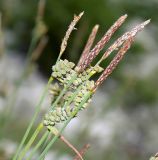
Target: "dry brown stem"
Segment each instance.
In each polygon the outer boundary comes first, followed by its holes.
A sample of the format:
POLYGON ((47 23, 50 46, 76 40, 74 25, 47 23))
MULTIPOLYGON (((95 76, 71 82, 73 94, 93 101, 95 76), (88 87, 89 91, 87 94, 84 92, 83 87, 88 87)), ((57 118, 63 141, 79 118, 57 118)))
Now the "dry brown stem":
MULTIPOLYGON (((82 149, 81 149, 79 153, 81 153, 79 154, 83 156, 90 147, 90 144, 85 144, 87 145, 84 145, 82 149)), ((73 160, 80 160, 80 157, 77 155, 76 155, 73 160)))

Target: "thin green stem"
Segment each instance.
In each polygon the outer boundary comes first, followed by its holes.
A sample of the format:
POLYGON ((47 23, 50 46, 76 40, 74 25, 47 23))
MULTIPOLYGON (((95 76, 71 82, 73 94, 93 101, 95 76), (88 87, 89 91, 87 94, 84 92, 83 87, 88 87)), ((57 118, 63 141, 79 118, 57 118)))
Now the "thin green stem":
POLYGON ((59 55, 56 62, 57 63, 60 59, 62 55, 63 54, 59 54, 59 55))
POLYGON ((44 90, 39 102, 35 108, 35 112, 31 121, 25 133, 19 146, 13 158, 13 160, 16 160, 17 157, 27 138, 32 127, 39 112, 41 108, 42 103, 47 93, 48 89, 50 85, 53 80, 53 79, 54 78, 50 77, 48 82, 44 90))
POLYGON ((96 66, 100 65, 100 63, 104 60, 102 58, 96 63, 95 67, 96 66))
POLYGON ((48 129, 47 132, 50 134, 48 134, 44 143, 41 149, 43 152, 44 149, 47 145, 50 139, 51 134, 52 136, 51 131, 50 133, 48 129))
POLYGON ((31 160, 31 158, 32 158, 34 154, 43 143, 45 143, 45 141, 49 135, 49 131, 47 130, 44 134, 36 145, 31 152, 29 156, 26 160, 31 160))
POLYGON ((76 113, 75 111, 70 118, 64 123, 63 127, 59 130, 59 134, 55 135, 54 137, 47 146, 41 154, 39 158, 37 159, 42 160, 43 158, 46 154, 50 148, 55 142, 58 138, 59 136, 63 131, 71 120, 77 113, 81 108, 83 105, 88 99, 92 94, 90 91, 89 93, 87 93, 84 97, 77 110, 76 109, 76 113))
MULTIPOLYGON (((77 90, 75 92, 71 97, 69 100, 69 101, 66 102, 63 107, 65 107, 71 103, 76 96, 79 91, 81 87, 80 85, 77 90)), ((48 136, 49 136, 48 134, 47 139, 44 144, 43 147, 44 145, 43 150, 44 150, 48 143, 48 139, 49 141, 48 136)), ((43 159, 44 159, 44 158, 43 157, 43 159)))
POLYGON ((26 153, 31 146, 34 141, 39 133, 43 128, 43 124, 41 123, 40 123, 37 128, 33 134, 25 147, 21 152, 19 155, 19 156, 18 160, 22 160, 24 157, 26 153))

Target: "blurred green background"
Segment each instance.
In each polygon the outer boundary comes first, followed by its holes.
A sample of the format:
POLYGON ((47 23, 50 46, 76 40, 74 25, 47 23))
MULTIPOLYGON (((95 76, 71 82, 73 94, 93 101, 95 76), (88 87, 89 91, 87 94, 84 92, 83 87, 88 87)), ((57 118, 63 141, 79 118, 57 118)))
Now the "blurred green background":
MULTIPOLYGON (((70 124, 65 134, 79 149, 86 143, 90 143, 91 147, 86 155, 86 159, 111 160, 121 159, 122 160, 141 160, 148 159, 153 154, 158 151, 158 98, 158 56, 157 52, 158 48, 158 20, 157 16, 158 12, 158 0, 145 0, 141 1, 135 0, 80 0, 47 0, 44 17, 44 21, 48 29, 47 36, 49 37, 49 41, 42 55, 38 61, 38 71, 47 78, 51 73, 51 67, 56 61, 60 48, 60 44, 69 24, 73 18, 73 15, 84 11, 85 13, 77 26, 77 31, 74 31, 70 39, 65 53, 62 58, 66 58, 71 61, 75 62, 79 59, 80 55, 93 26, 96 24, 100 24, 99 32, 96 39, 96 43, 105 32, 113 23, 120 16, 127 13, 128 17, 126 21, 113 37, 107 46, 113 42, 117 37, 137 24, 151 18, 151 23, 138 35, 134 44, 119 66, 107 80, 94 97, 91 107, 70 124)), ((35 22, 37 11, 38 0, 0 0, 0 8, 2 15, 2 23, 6 45, 7 54, 11 54, 16 51, 16 56, 20 56, 24 60, 30 43, 32 31, 35 22)), ((54 148, 55 153, 58 158, 53 159, 72 159, 72 153, 59 141, 54 148)), ((20 126, 15 126, 16 130, 11 127, 12 135, 9 134, 5 137, 14 141, 19 141, 22 135, 25 124, 20 126)), ((111 59, 111 58, 101 65, 105 67, 111 59)))

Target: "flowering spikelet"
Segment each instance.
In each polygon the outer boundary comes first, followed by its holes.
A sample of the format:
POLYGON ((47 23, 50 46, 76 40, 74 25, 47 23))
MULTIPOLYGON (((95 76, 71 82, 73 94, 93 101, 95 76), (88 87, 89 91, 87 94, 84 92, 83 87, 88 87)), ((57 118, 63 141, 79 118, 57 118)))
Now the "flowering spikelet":
MULTIPOLYGON (((76 115, 76 111, 78 111, 78 106, 79 108, 80 102, 81 104, 84 98, 85 93, 86 94, 94 88, 94 81, 90 81, 88 80, 82 84, 80 90, 81 91, 77 93, 75 99, 72 100, 71 104, 67 105, 70 100, 72 95, 75 94, 75 90, 68 90, 70 91, 66 93, 66 95, 61 99, 62 103, 64 99, 65 101, 65 107, 61 107, 62 105, 58 107, 57 107, 52 111, 50 111, 45 115, 43 123, 46 126, 53 126, 57 124, 67 120, 70 116, 74 115, 74 116, 76 115)), ((79 110, 83 110, 83 109, 87 108, 88 104, 91 102, 91 98, 89 98, 79 110)), ((58 94, 56 91, 55 94, 58 94)))
MULTIPOLYGON (((127 15, 124 15, 117 20, 114 24, 106 33, 101 40, 97 43, 95 47, 90 51, 92 45, 98 29, 97 25, 94 27, 83 52, 80 60, 77 66, 72 62, 67 61, 69 60, 60 60, 60 55, 57 62, 52 68, 52 78, 57 79, 58 84, 51 88, 51 93, 53 97, 52 102, 55 106, 54 110, 52 109, 46 114, 44 119, 43 124, 49 128, 50 127, 67 120, 75 117, 80 110, 86 109, 91 100, 92 96, 96 90, 103 82, 112 72, 124 56, 130 47, 137 33, 143 29, 151 20, 146 21, 141 24, 136 26, 130 31, 125 33, 112 44, 103 55, 102 57, 95 66, 91 66, 90 64, 92 61, 104 47, 105 43, 109 41, 111 37, 114 33, 121 25, 126 19, 127 15), (119 51, 105 70, 99 66, 100 62, 104 60, 113 51, 119 47, 121 47, 119 51), (94 74, 103 72, 100 76, 96 82, 90 79, 94 74)), ((81 13, 70 25, 65 37, 62 43, 61 48, 61 54, 65 49, 68 38, 76 23, 81 17, 83 13, 81 13)))
POLYGON ((84 60, 84 62, 83 60, 79 67, 81 72, 82 71, 92 62, 92 61, 98 54, 103 48, 105 44, 109 41, 111 37, 119 27, 120 27, 127 17, 127 15, 123 15, 125 16, 121 16, 110 28, 105 34, 103 37, 90 52, 84 60))
POLYGON ((110 54, 112 52, 122 45, 128 38, 129 40, 129 37, 135 37, 135 35, 143 29, 150 21, 151 20, 148 20, 140 24, 135 27, 130 31, 127 32, 117 39, 106 51, 103 55, 103 56, 100 61, 101 61, 107 58, 110 54))
POLYGON ((102 84, 105 79, 106 81, 106 79, 112 72, 116 67, 123 57, 124 55, 130 47, 132 43, 133 39, 133 37, 129 37, 131 38, 127 39, 123 45, 123 47, 119 50, 117 54, 106 69, 104 71, 98 79, 95 84, 95 87, 93 88, 93 92, 96 91, 96 90, 100 84, 102 84))
POLYGON ((81 57, 77 65, 77 66, 81 66, 80 65, 84 60, 89 52, 91 48, 91 46, 92 46, 97 33, 99 26, 100 25, 95 25, 94 28, 93 28, 91 33, 86 44, 84 49, 81 55, 81 57))
POLYGON ((62 85, 67 85, 71 79, 72 75, 75 74, 77 75, 77 77, 72 84, 71 87, 74 88, 78 87, 79 85, 86 81, 90 74, 91 76, 94 75, 96 73, 98 73, 102 71, 103 69, 99 66, 97 65, 93 67, 88 68, 84 71, 83 72, 78 74, 76 70, 74 68, 75 64, 65 59, 66 60, 59 60, 52 68, 53 72, 52 73, 52 77, 56 79, 61 82, 62 82, 62 85))
POLYGON ((74 28, 77 23, 80 19, 84 13, 85 12, 81 12, 78 16, 74 15, 74 19, 73 20, 69 26, 64 38, 62 41, 61 47, 60 50, 59 57, 61 57, 61 56, 65 50, 67 45, 67 42, 71 33, 75 28, 74 28))

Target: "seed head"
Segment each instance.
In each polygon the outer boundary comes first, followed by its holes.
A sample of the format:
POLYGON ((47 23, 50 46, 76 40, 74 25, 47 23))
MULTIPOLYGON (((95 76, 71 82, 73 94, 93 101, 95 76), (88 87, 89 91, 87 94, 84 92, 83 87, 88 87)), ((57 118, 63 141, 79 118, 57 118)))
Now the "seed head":
POLYGON ((118 52, 117 54, 108 66, 101 75, 96 82, 94 88, 93 87, 93 92, 97 90, 95 89, 99 88, 97 87, 102 84, 105 79, 106 81, 106 79, 112 72, 116 67, 123 57, 124 55, 130 47, 132 43, 133 39, 133 37, 131 37, 125 41, 122 47, 118 52))
POLYGON ((120 27, 127 17, 127 15, 123 15, 125 16, 121 16, 110 28, 105 34, 102 38, 96 45, 88 54, 84 61, 80 64, 79 69, 80 67, 80 71, 83 71, 92 61, 99 53, 103 48, 108 41, 109 41, 111 37, 119 27, 120 27))
POLYGON ((69 38, 71 33, 75 28, 75 26, 80 19, 84 13, 85 12, 81 12, 78 16, 74 15, 74 19, 73 20, 70 24, 67 31, 66 32, 65 37, 63 38, 60 50, 59 56, 58 60, 59 59, 65 50, 67 45, 67 42, 69 38))
POLYGON ((89 52, 91 48, 91 46, 92 46, 95 39, 96 35, 98 31, 99 25, 95 25, 93 28, 91 33, 86 44, 84 49, 81 55, 81 57, 79 61, 77 66, 81 66, 80 65, 84 60, 89 52))
POLYGON ((106 51, 103 55, 100 61, 99 62, 99 63, 104 60, 115 50, 119 47, 128 39, 130 38, 128 37, 135 37, 137 33, 141 31, 150 21, 151 20, 148 20, 138 25, 132 29, 132 30, 125 33, 114 42, 106 51))

